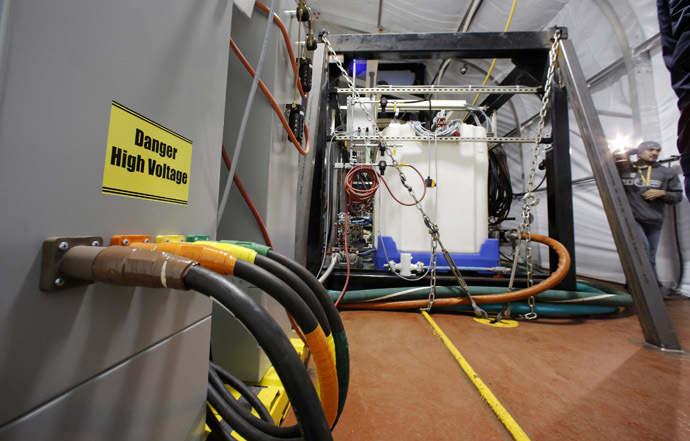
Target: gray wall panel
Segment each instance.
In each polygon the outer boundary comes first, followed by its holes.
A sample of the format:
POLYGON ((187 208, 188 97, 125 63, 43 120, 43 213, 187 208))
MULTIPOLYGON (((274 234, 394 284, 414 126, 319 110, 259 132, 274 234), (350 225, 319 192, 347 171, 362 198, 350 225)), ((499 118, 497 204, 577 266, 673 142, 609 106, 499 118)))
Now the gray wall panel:
POLYGON ((96 377, 89 380, 13 423, 0 429, 0 441, 34 440, 49 441, 108 441, 203 440, 204 419, 208 365, 208 343, 211 321, 207 318, 172 336, 96 377))
POLYGON ((6 15, 0 22, 3 48, 0 72, 0 225, 3 230, 0 277, 3 282, 0 299, 0 426, 148 346, 210 314, 210 301, 197 294, 92 285, 87 289, 72 289, 57 293, 43 293, 38 290, 41 242, 48 236, 101 235, 107 239, 114 234, 215 234, 220 152, 232 6, 228 0, 152 0, 146 1, 64 0, 54 1, 28 0, 4 2, 1 8, 6 15), (103 194, 101 190, 112 99, 194 141, 188 207, 103 194))
MULTIPOLYGON (((236 173, 243 183, 264 220, 276 250, 290 257, 294 256, 298 153, 290 142, 278 118, 261 90, 257 89, 246 130, 236 173)), ((272 93, 281 108, 292 103, 294 78, 285 46, 278 27, 273 24, 271 37, 265 59, 261 78, 272 93)), ((252 80, 252 78, 231 51, 229 63, 226 109, 226 122, 223 139, 232 159, 252 80)), ((226 211, 218 229, 218 238, 251 240, 263 243, 263 238, 251 213, 235 188, 231 192, 226 211)), ((256 69, 266 29, 267 14, 255 9, 251 19, 240 13, 233 14, 232 37, 251 65, 256 69)), ((296 20, 288 15, 286 11, 294 10, 294 1, 276 0, 275 12, 279 15, 287 28, 293 42, 297 40, 296 20)), ((224 185, 228 174, 223 172, 221 181, 224 185)), ((297 55, 296 44, 293 49, 297 55)), ((302 101, 298 94, 298 102, 302 101)))

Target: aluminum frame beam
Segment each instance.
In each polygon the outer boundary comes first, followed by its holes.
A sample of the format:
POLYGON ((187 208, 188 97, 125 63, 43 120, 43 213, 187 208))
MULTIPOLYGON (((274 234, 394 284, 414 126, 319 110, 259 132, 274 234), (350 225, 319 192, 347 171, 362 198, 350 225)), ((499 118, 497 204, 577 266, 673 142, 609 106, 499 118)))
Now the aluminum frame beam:
POLYGON ((607 217, 626 277, 638 310, 638 316, 645 340, 649 344, 665 350, 682 351, 665 306, 650 263, 644 248, 642 239, 607 143, 606 138, 583 73, 576 55, 573 43, 567 40, 560 41, 559 66, 571 102, 607 217))

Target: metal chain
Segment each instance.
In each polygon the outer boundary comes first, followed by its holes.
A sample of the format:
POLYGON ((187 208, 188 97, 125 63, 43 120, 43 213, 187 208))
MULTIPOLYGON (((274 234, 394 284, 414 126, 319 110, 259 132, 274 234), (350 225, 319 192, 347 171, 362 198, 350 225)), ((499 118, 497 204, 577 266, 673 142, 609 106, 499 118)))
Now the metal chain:
MULTIPOLYGON (((440 239, 440 233, 438 227, 425 212, 420 202, 416 196, 411 186, 407 184, 407 180, 392 152, 390 146, 387 145, 372 115, 364 105, 361 98, 342 63, 338 58, 336 53, 328 39, 327 32, 320 37, 326 45, 329 52, 353 93, 353 96, 366 116, 374 131, 374 136, 385 150, 391 161, 391 165, 395 168, 399 175, 402 184, 407 190, 414 202, 415 207, 420 211, 424 222, 432 238, 433 243, 437 244, 441 249, 442 253, 451 267, 451 271, 458 282, 460 286, 469 298, 476 315, 484 318, 488 317, 487 313, 478 306, 472 297, 469 291, 468 286, 454 262, 450 254, 443 245, 440 239)), ((430 290, 429 303, 426 310, 430 309, 435 297, 435 287, 436 279, 432 276, 432 286, 430 290)), ((436 267, 436 259, 432 259, 432 271, 435 275, 436 267)))
MULTIPOLYGON (((539 203, 539 199, 534 191, 534 182, 537 166, 537 161, 541 150, 540 145, 548 107, 550 100, 550 96, 561 34, 560 29, 557 29, 549 53, 549 63, 542 101, 542 105, 539 115, 539 119, 537 127, 537 133, 533 150, 529 177, 526 192, 523 198, 522 215, 522 222, 520 225, 520 232, 525 235, 525 259, 527 271, 528 287, 533 286, 533 269, 531 249, 531 227, 530 220, 531 208, 539 203)), ((531 311, 523 316, 529 320, 537 318, 537 314, 534 311, 535 302, 534 297, 529 297, 528 302, 531 311)))
POLYGON ((428 303, 426 307, 421 310, 430 311, 435 301, 435 290, 437 283, 437 273, 436 269, 437 265, 437 249, 438 243, 436 239, 432 239, 432 252, 430 264, 431 270, 430 292, 429 293, 428 303))

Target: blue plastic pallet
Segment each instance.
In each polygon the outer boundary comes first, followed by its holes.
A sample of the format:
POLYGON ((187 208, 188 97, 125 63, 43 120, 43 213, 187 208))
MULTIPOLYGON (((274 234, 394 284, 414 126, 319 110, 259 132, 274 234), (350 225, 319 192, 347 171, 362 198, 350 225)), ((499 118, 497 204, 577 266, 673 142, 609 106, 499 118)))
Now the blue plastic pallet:
MULTIPOLYGON (((487 268, 499 266, 499 240, 489 238, 481 245, 479 253, 475 254, 467 254, 451 253, 451 256, 456 266, 462 269, 487 268)), ((384 266, 387 262, 386 256, 398 264, 400 261, 400 252, 393 238, 389 236, 380 236, 378 239, 377 248, 374 254, 374 261, 376 268, 382 270, 387 269, 384 266)), ((431 261, 431 253, 419 252, 412 252, 412 264, 420 261, 428 266, 431 261)), ((439 249, 437 263, 438 271, 448 271, 449 264, 445 259, 439 249)))

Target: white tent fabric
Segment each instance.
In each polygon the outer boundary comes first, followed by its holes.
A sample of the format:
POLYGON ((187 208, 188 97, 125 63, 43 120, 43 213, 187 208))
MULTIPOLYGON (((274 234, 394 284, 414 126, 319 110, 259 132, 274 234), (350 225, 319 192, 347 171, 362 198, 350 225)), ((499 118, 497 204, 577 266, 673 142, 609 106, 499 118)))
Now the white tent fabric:
MULTIPOLYGON (((635 56, 634 50, 649 40, 659 39, 655 0, 518 0, 510 31, 535 31, 548 29, 556 25, 568 27, 568 37, 573 43, 586 78, 591 78, 625 55, 635 56)), ((457 31, 472 0, 436 0, 425 2, 410 0, 353 1, 313 0, 308 4, 314 9, 317 28, 327 28, 331 33, 382 32, 408 33, 457 31)), ((596 185, 592 179, 573 185, 573 195, 577 269, 579 274, 617 282, 625 280, 596 185)), ((651 123, 646 129, 662 146, 662 158, 676 154, 676 126, 679 114, 669 75, 663 63, 660 46, 656 43, 649 52, 650 64, 636 66, 636 77, 643 92, 639 107, 651 123)), ((625 68, 616 70, 607 78, 591 89, 593 99, 610 145, 633 147, 643 140, 641 134, 636 137, 629 79, 625 68)), ((676 208, 677 226, 673 223, 674 211, 669 207, 657 260, 659 276, 666 286, 680 288, 685 296, 690 294, 690 205, 685 198, 676 208), (681 274, 684 279, 678 287, 681 274)), ((473 32, 503 31, 512 4, 511 0, 482 0, 469 29, 473 32)), ((524 190, 532 146, 507 145, 507 150, 515 193, 524 190)), ((592 173, 575 118, 571 112, 570 119, 572 170, 574 180, 591 177, 592 173)), ((480 84, 486 74, 470 66, 465 74, 459 73, 463 61, 452 62, 441 84, 480 84)), ((541 102, 534 96, 516 96, 510 101, 522 123, 538 112, 541 102)), ((535 210, 534 231, 545 234, 547 230, 545 193, 540 193, 542 201, 535 210)), ((499 135, 515 128, 516 122, 509 104, 499 111, 499 135)), ((494 70, 492 77, 499 82, 513 67, 507 60, 500 60, 494 70)), ((511 215, 519 219, 511 224, 516 226, 521 215, 520 201, 515 201, 511 215)), ((484 71, 488 69, 490 60, 469 60, 484 71)), ((440 61, 430 61, 429 66, 430 78, 438 69, 440 61)), ((541 253, 541 264, 548 265, 548 253, 541 253)), ((533 135, 535 127, 533 123, 525 132, 533 135)), ((544 172, 538 171, 535 184, 541 180, 544 172)))

